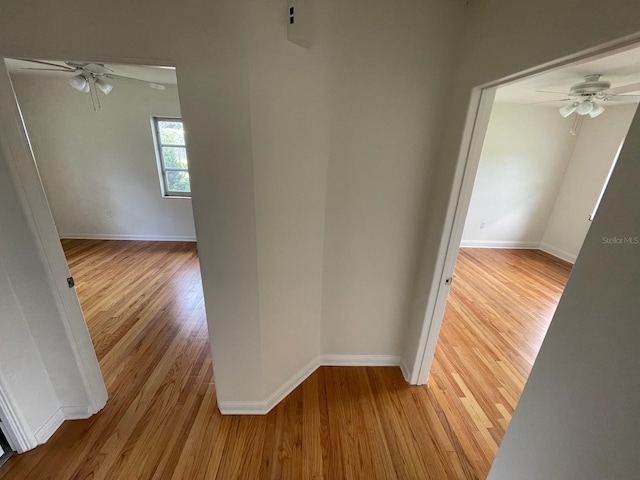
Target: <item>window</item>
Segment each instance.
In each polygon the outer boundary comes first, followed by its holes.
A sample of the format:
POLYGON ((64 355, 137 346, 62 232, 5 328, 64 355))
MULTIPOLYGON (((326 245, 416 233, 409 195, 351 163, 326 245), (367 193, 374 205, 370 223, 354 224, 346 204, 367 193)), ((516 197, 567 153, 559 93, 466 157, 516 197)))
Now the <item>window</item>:
POLYGON ((182 119, 153 117, 152 120, 157 159, 163 195, 169 197, 191 197, 191 190, 189 178, 188 163, 182 119))

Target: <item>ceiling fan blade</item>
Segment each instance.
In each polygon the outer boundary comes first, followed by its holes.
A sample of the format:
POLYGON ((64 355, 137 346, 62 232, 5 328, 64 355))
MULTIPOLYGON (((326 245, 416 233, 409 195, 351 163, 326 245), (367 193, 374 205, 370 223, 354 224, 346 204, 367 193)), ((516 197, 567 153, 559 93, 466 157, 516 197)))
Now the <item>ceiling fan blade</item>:
POLYGON ((640 95, 636 94, 616 94, 610 95, 606 94, 605 97, 606 98, 616 97, 621 98, 627 98, 640 97, 640 95))
POLYGON ((632 92, 640 91, 640 82, 636 83, 635 83, 623 86, 607 89, 605 94, 609 95, 610 94, 614 94, 614 95, 632 92))
POLYGON ((83 63, 67 61, 66 64, 70 67, 79 70, 83 70, 92 74, 101 75, 111 73, 114 71, 103 64, 95 63, 83 63))
POLYGON ((153 88, 160 90, 166 90, 166 87, 164 85, 157 83, 139 79, 133 77, 129 77, 110 73, 103 75, 107 78, 111 78, 127 80, 135 81, 144 83, 153 88))
POLYGON ((544 93, 557 94, 567 96, 571 94, 569 93, 563 92, 551 91, 537 90, 534 92, 540 93, 544 93))
POLYGON ((521 105, 533 105, 549 103, 562 102, 569 101, 573 100, 570 98, 561 98, 563 99, 548 100, 546 101, 534 102, 523 104, 521 105))
POLYGON ((77 69, 63 65, 37 60, 18 58, 18 60, 35 63, 40 64, 47 65, 55 67, 62 69, 66 69, 68 71, 74 71, 77 69))
MULTIPOLYGON (((80 68, 93 74, 102 75, 106 74, 113 73, 113 70, 107 67, 102 64, 92 63, 87 63, 85 64, 81 64, 80 68)), ((67 62, 69 65, 73 66, 73 63, 67 62)))
POLYGON ((70 73, 74 73, 74 71, 72 70, 61 69, 43 68, 38 68, 22 67, 24 68, 20 68, 20 70, 28 70, 47 71, 59 72, 70 73))
POLYGON ((602 100, 603 102, 612 103, 614 102, 619 103, 625 102, 625 97, 628 97, 627 103, 631 104, 640 102, 640 95, 618 95, 616 96, 608 96, 603 98, 602 100))

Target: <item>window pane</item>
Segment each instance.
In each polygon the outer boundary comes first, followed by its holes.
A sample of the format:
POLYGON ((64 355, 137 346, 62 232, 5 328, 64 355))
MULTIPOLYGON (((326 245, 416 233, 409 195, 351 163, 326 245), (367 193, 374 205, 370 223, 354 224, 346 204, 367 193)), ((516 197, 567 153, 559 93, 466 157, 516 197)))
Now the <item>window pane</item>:
POLYGON ((190 192, 189 173, 182 171, 166 171, 167 187, 169 192, 183 192, 188 193, 190 192))
POLYGON ((188 164, 186 150, 184 147, 162 147, 162 155, 165 167, 165 168, 188 169, 188 164))
POLYGON ((160 144, 168 144, 185 145, 183 125, 182 122, 176 121, 158 121, 158 127, 160 138, 160 144))

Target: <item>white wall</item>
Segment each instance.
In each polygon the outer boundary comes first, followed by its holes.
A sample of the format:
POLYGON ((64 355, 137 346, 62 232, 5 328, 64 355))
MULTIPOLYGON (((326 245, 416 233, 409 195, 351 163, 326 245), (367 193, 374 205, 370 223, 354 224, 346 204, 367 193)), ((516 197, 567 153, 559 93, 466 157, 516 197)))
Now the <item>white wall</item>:
POLYGON ((608 105, 605 114, 593 119, 584 117, 576 137, 568 134, 575 117, 561 118, 556 108, 518 105, 494 104, 491 114, 464 228, 461 245, 477 247, 513 247, 540 248, 573 263, 576 258, 591 223, 588 218, 597 200, 621 140, 625 136, 635 110, 635 105, 608 105))
MULTIPOLYGON (((268 396, 316 358, 320 352, 321 300, 324 218, 328 154, 327 143, 326 47, 322 42, 322 34, 316 48, 306 49, 286 41, 284 6, 279 0, 267 0, 251 8, 249 54, 251 63, 250 84, 256 198, 258 270, 263 349, 262 353, 264 396, 268 396)), ((318 18, 318 30, 323 29, 324 17, 318 18)), ((325 15, 319 4, 318 15, 325 15)))
POLYGON ((445 99, 428 100, 426 92, 446 88, 459 26, 455 17, 463 13, 462 4, 412 1, 400 5, 333 2, 315 3, 316 42, 308 50, 285 41, 286 16, 282 16, 282 2, 271 0, 251 8, 249 44, 252 130, 256 200, 258 269, 264 393, 268 395, 320 355, 399 355, 408 300, 407 285, 414 273, 412 258, 419 246, 416 237, 420 201, 424 196, 430 162, 425 160, 436 146, 437 133, 423 133, 438 126, 445 99))
POLYGON ((362 1, 317 3, 318 41, 308 50, 286 43, 286 4, 274 0, 269 2, 157 3, 151 8, 144 4, 88 2, 72 8, 22 5, 0 19, 0 53, 9 56, 98 60, 129 58, 140 64, 152 60, 177 64, 182 114, 188 129, 195 219, 219 401, 256 406, 285 379, 302 368, 325 344, 327 353, 399 354, 417 253, 421 240, 417 225, 427 193, 426 185, 440 134, 446 97, 437 93, 446 90, 466 2, 409 1, 393 6, 362 1), (92 19, 90 34, 59 35, 63 26, 87 25, 86 18, 92 19), (172 31, 171 37, 154 35, 159 31, 172 31))
MULTIPOLYGON (((261 347, 258 296, 255 207, 247 45, 246 4, 242 2, 223 1, 206 4, 186 2, 134 3, 116 1, 108 4, 95 1, 72 6, 58 5, 16 5, 7 9, 0 19, 0 53, 4 56, 53 59, 98 60, 131 59, 133 63, 175 64, 181 87, 181 109, 189 134, 188 145, 191 163, 194 216, 198 238, 204 291, 211 336, 218 397, 222 399, 262 400, 261 347), (157 35, 170 31, 172 35, 157 35)), ((32 301, 37 302, 39 297, 32 295, 32 301)))
POLYGON ((499 104, 493 105, 462 238, 462 246, 511 247, 522 247, 537 248, 543 238, 570 156, 577 138, 569 133, 574 119, 561 117, 555 107, 499 104))
POLYGON ((560 189, 544 235, 541 248, 572 262, 576 259, 591 224, 588 219, 598 199, 621 141, 625 137, 637 106, 633 105, 608 106, 604 113, 595 119, 588 118, 583 122, 560 189))
POLYGON ((102 110, 94 112, 89 95, 78 92, 70 87, 66 76, 28 74, 19 71, 11 75, 12 79, 48 199, 61 238, 77 237, 92 238, 195 239, 191 199, 162 198, 150 124, 150 116, 181 116, 176 85, 167 85, 167 91, 152 90, 145 85, 124 81, 114 81, 114 88, 108 96, 101 96, 102 110), (105 209, 112 213, 109 219, 105 214, 105 209))
POLYGON ((412 1, 398 2, 331 2, 331 23, 326 33, 330 49, 330 157, 328 169, 324 248, 324 270, 322 294, 322 351, 327 354, 360 355, 400 355, 421 237, 420 227, 430 171, 436 161, 435 152, 440 138, 454 56, 465 11, 463 3, 412 1))

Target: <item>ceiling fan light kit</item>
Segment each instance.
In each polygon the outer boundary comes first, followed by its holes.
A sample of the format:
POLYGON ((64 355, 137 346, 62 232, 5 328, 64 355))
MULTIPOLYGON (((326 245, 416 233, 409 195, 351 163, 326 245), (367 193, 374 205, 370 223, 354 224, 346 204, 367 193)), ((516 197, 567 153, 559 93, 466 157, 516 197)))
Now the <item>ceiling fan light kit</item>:
POLYGON ((99 78, 95 80, 95 85, 106 95, 110 93, 113 88, 114 87, 110 84, 99 78))
POLYGON ((588 115, 592 118, 596 117, 603 113, 605 109, 600 103, 596 103, 593 99, 586 99, 581 102, 575 101, 569 104, 564 106, 559 109, 559 113, 565 118, 575 112, 579 115, 588 115))
POLYGON ((581 116, 589 115, 592 119, 603 113, 605 109, 601 104, 596 102, 595 99, 604 101, 614 94, 608 95, 604 92, 611 88, 611 83, 607 81, 601 80, 602 74, 591 74, 585 76, 585 80, 570 87, 569 97, 577 97, 577 100, 572 100, 570 104, 564 106, 559 109, 559 113, 566 118, 574 112, 581 116))
POLYGON ((580 103, 576 110, 576 112, 580 115, 586 115, 590 113, 593 108, 593 104, 592 102, 587 100, 580 103))
POLYGON ((578 105, 579 107, 579 102, 573 102, 571 103, 566 105, 560 108, 559 111, 562 116, 566 118, 567 117, 577 110, 578 105))
MULTIPOLYGON (((603 74, 592 74, 584 76, 584 81, 571 86, 568 95, 570 103, 560 108, 559 113, 566 118, 575 112, 581 116, 589 115, 592 119, 603 113, 605 109, 601 102, 608 101, 622 100, 621 97, 638 96, 636 95, 621 95, 624 93, 640 91, 640 83, 632 84, 612 89, 609 81, 601 80, 603 74)), ((543 93, 562 93, 558 92, 539 91, 543 93)))
POLYGON ((81 74, 74 76, 69 79, 69 84, 75 89, 81 92, 86 93, 90 92, 90 86, 88 80, 81 74))
POLYGON ((88 63, 64 62, 65 65, 37 60, 25 59, 20 60, 56 68, 28 68, 28 70, 42 70, 74 74, 69 80, 69 84, 76 90, 83 93, 90 93, 94 111, 101 109, 100 100, 98 96, 98 90, 107 95, 112 91, 114 86, 106 80, 130 80, 147 84, 151 88, 162 91, 167 89, 164 85, 132 77, 115 74, 113 70, 107 67, 103 64, 93 63, 88 63))
POLYGON ((594 118, 598 116, 602 113, 603 113, 605 109, 604 108, 601 104, 593 102, 593 106, 590 112, 589 113, 590 118, 594 118))

